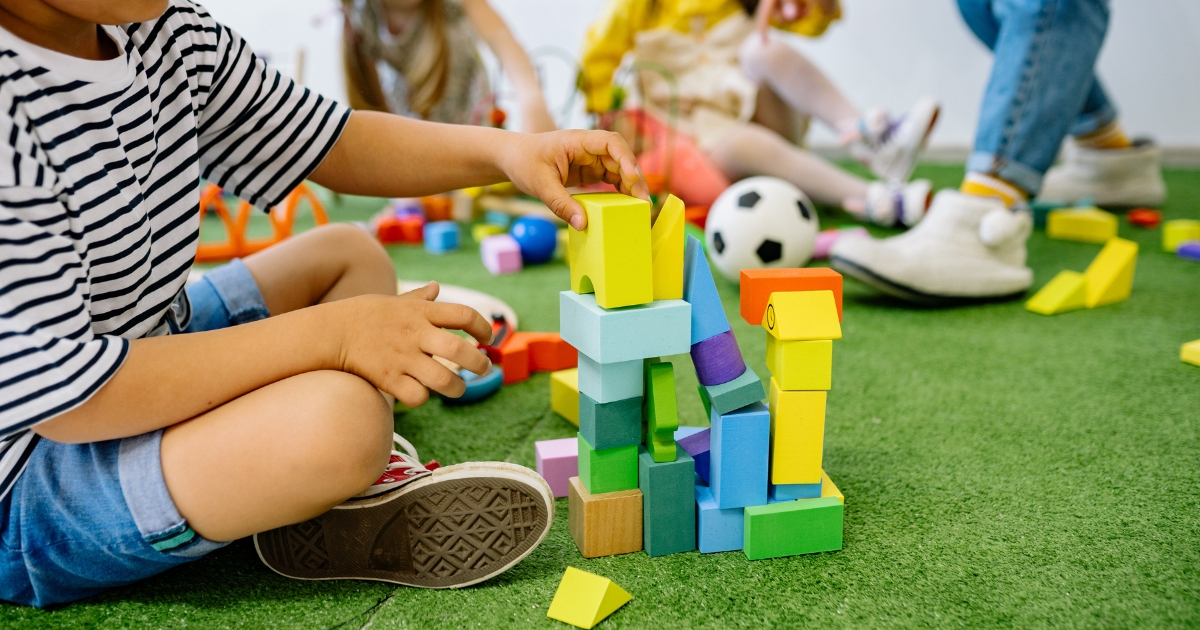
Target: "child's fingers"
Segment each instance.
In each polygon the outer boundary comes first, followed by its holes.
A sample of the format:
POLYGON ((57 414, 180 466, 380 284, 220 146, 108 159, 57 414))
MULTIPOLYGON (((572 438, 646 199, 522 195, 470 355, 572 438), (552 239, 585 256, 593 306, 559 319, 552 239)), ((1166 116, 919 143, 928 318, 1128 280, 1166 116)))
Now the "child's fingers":
POLYGON ((417 407, 425 403, 429 397, 429 390, 414 378, 407 375, 399 375, 394 380, 386 390, 394 396, 403 404, 408 407, 413 408, 417 407))
POLYGON ((464 338, 443 330, 433 330, 422 339, 420 347, 422 351, 437 358, 447 359, 479 375, 485 375, 490 368, 490 363, 485 354, 464 338))
POLYGON ((443 395, 453 398, 460 397, 465 391, 466 387, 464 381, 456 374, 430 357, 421 354, 413 360, 412 364, 408 366, 406 370, 408 374, 426 387, 443 395))
POLYGON ((763 43, 767 42, 770 25, 770 20, 777 6, 777 0, 761 0, 755 12, 754 18, 756 31, 762 39, 763 43))
POLYGON ((492 332, 491 326, 477 311, 464 305, 447 303, 432 303, 427 306, 425 312, 430 323, 437 327, 461 330, 469 334, 481 343, 486 344, 491 342, 492 332))
POLYGON ((437 282, 430 282, 424 286, 404 293, 398 297, 423 300, 432 302, 436 299, 440 291, 440 287, 437 282))
POLYGON ((648 188, 637 166, 636 158, 632 150, 620 135, 614 132, 591 132, 582 136, 582 148, 589 154, 600 157, 600 162, 605 166, 606 170, 618 172, 621 177, 621 188, 623 192, 649 200, 648 188))

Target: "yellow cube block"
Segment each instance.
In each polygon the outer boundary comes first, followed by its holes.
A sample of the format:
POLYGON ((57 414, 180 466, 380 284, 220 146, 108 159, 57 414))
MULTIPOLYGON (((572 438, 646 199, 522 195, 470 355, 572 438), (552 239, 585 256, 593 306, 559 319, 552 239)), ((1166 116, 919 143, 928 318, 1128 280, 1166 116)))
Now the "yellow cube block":
POLYGON ((824 470, 822 470, 822 479, 821 498, 832 497, 836 497, 843 505, 845 502, 844 496, 824 470))
POLYGON ((1089 266, 1084 274, 1087 286, 1087 307, 1092 308, 1113 303, 1127 299, 1131 292, 1134 277, 1138 248, 1136 243, 1124 239, 1114 238, 1109 241, 1089 266))
POLYGON ((842 335, 834 296, 831 290, 817 291, 780 292, 772 293, 763 316, 762 325, 774 338, 784 341, 840 339, 842 335))
POLYGON ((575 194, 585 211, 589 225, 582 231, 571 229, 569 236, 569 255, 571 290, 579 294, 595 293, 597 305, 609 309, 649 303, 654 299, 651 247, 650 202, 616 193, 575 194))
POLYGON ((1163 250, 1169 253, 1175 253, 1183 242, 1194 240, 1200 241, 1200 220, 1181 219, 1164 222, 1162 230, 1162 240, 1163 250))
POLYGON ((1184 344, 1181 349, 1181 360, 1194 365, 1200 366, 1200 339, 1184 344))
POLYGON ((651 230, 651 249, 653 276, 653 300, 674 300, 683 298, 683 283, 685 240, 685 204, 673 195, 669 194, 651 230))
POLYGON ((578 367, 552 372, 550 381, 552 410, 577 427, 579 426, 579 406, 578 367))
POLYGON ((480 243, 488 237, 499 234, 503 234, 507 232, 505 228, 497 225, 485 223, 482 223, 472 226, 471 231, 472 237, 475 242, 480 243))
POLYGON ((547 617, 589 630, 633 598, 630 594, 607 578, 568 566, 547 612, 547 617))
POLYGON ((1025 303, 1025 308, 1031 312, 1047 315, 1051 315, 1086 308, 1087 304, 1087 284, 1084 274, 1069 270, 1063 270, 1025 303))
POLYGON ((771 378, 769 402, 771 445, 770 482, 774 484, 813 484, 822 481, 822 459, 825 413, 827 391, 787 391, 782 389, 776 379, 771 378))
POLYGON ((1050 238, 1093 243, 1103 243, 1117 236, 1118 220, 1115 215, 1096 208, 1072 208, 1050 211, 1047 218, 1046 233, 1050 238))
POLYGON ((783 390, 831 390, 832 355, 833 347, 832 340, 794 341, 782 341, 769 334, 767 334, 766 361, 768 368, 783 390))

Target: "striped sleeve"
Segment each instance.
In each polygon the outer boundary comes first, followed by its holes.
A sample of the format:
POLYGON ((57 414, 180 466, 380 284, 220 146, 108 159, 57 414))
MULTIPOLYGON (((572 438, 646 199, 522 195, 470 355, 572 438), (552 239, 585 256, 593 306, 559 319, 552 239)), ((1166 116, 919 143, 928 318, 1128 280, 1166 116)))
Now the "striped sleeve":
POLYGON ((193 46, 201 58, 198 68, 199 132, 201 176, 261 208, 268 208, 278 203, 318 166, 338 138, 350 113, 347 108, 299 85, 269 66, 253 53, 245 41, 233 31, 216 23, 201 8, 198 17, 204 27, 191 33, 193 37, 205 39, 204 46, 193 46))
POLYGON ((49 189, 27 186, 0 186, 0 440, 80 405, 103 386, 120 367, 128 351, 128 341, 118 337, 98 336, 92 332, 89 310, 89 283, 83 262, 72 240, 38 225, 54 222, 52 218, 66 216, 67 212, 49 189))

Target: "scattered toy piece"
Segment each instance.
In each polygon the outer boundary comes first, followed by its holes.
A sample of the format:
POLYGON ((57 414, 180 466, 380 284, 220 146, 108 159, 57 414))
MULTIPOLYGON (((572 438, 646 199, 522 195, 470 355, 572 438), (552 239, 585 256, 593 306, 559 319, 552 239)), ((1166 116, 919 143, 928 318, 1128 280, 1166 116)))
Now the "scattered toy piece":
POLYGON ((457 398, 441 396, 443 403, 451 406, 471 404, 484 400, 498 392, 504 382, 504 372, 500 367, 493 365, 484 376, 477 375, 464 368, 458 370, 458 374, 464 381, 466 388, 463 395, 457 398))
POLYGON ((519 245, 524 265, 531 265, 547 263, 553 257, 557 244, 557 228, 554 223, 547 219, 536 216, 523 216, 514 221, 510 230, 510 234, 519 245))
POLYGON ((1130 295, 1133 283, 1138 249, 1138 245, 1134 242, 1118 238, 1110 239, 1084 273, 1087 287, 1087 307, 1092 308, 1110 304, 1127 299, 1130 295))
POLYGON ((567 497, 569 493, 570 479, 578 476, 578 438, 565 438, 553 440, 535 441, 536 470, 548 483, 555 498, 567 497))
POLYGON ((1162 245, 1164 251, 1174 254, 1182 243, 1195 240, 1200 240, 1200 220, 1182 219, 1166 221, 1163 225, 1162 245))
POLYGON ((1070 204, 1063 201, 1037 199, 1029 205, 1033 218, 1035 228, 1042 229, 1046 228, 1048 215, 1051 211, 1066 207, 1070 204))
POLYGON ((487 223, 479 223, 471 227, 471 232, 473 240, 477 243, 482 243, 482 241, 491 236, 505 233, 505 229, 499 226, 487 223))
POLYGON ((435 195, 423 197, 419 200, 425 215, 430 222, 435 222, 448 221, 452 220, 452 215, 453 199, 448 195, 435 195))
POLYGON ((1200 262, 1200 241, 1186 241, 1177 248, 1176 253, 1178 257, 1196 262, 1200 262))
POLYGON ((578 367, 552 372, 550 381, 551 393, 551 409, 577 427, 579 426, 580 394, 578 384, 578 367))
POLYGON ((1183 344, 1181 351, 1181 360, 1192 365, 1200 366, 1200 339, 1183 344))
POLYGON ((640 490, 634 489, 598 494, 591 494, 578 476, 568 479, 569 489, 569 532, 579 551, 586 558, 592 558, 636 552, 643 549, 643 517, 644 497, 640 490))
POLYGON ((484 239, 480 246, 481 255, 485 268, 494 275, 499 275, 518 272, 522 270, 522 262, 520 248, 517 242, 508 234, 499 234, 484 239))
POLYGON ((423 238, 426 251, 430 253, 439 254, 452 252, 458 250, 460 246, 460 229, 457 223, 448 220, 426 223, 423 228, 423 238))
POLYGON ((748 558, 753 560, 838 550, 843 546, 843 505, 835 496, 746 507, 744 511, 744 550, 748 558))
POLYGON ((1146 208, 1137 208, 1128 212, 1127 219, 1130 224, 1140 227, 1150 229, 1158 227, 1162 221, 1162 215, 1160 211, 1146 208))
POLYGON ((631 600, 632 596, 609 579, 568 566, 547 613, 548 617, 585 629, 590 629, 631 600))
POLYGON ((1104 243, 1117 236, 1118 224, 1117 216, 1094 207, 1086 208, 1070 208, 1051 211, 1048 216, 1046 230, 1049 237, 1054 239, 1093 243, 1104 243))
POLYGON ((1059 314, 1074 310, 1086 308, 1087 285, 1084 274, 1069 270, 1063 270, 1025 303, 1025 308, 1031 312, 1047 315, 1059 314))

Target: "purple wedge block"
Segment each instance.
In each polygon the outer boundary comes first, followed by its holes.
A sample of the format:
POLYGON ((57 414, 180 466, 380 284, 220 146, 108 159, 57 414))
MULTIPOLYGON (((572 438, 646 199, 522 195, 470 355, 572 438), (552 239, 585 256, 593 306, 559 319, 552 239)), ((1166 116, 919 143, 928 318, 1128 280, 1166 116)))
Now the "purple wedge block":
POLYGON ((733 380, 745 372, 746 367, 732 330, 729 330, 692 345, 690 352, 700 385, 713 386, 723 384, 733 380))

